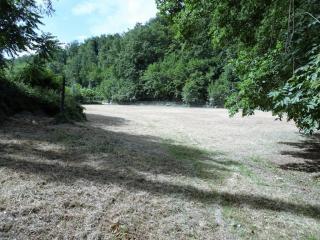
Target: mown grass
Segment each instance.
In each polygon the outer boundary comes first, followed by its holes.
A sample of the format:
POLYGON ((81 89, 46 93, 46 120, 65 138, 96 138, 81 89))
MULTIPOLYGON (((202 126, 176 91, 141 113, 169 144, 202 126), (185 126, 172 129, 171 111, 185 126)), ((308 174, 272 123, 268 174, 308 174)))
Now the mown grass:
MULTIPOLYGON (((97 201, 104 201, 109 196, 128 205, 133 204, 128 208, 119 207, 114 212, 125 214, 125 218, 103 231, 111 232, 115 239, 125 239, 136 234, 144 234, 149 226, 145 223, 145 219, 162 218, 162 224, 166 224, 174 219, 180 219, 177 229, 169 224, 163 227, 170 236, 177 236, 183 232, 185 239, 201 239, 222 229, 234 235, 236 239, 317 239, 319 231, 317 229, 317 209, 309 206, 315 204, 299 192, 290 193, 292 187, 302 188, 298 180, 293 181, 294 173, 281 170, 277 165, 257 156, 241 160, 233 160, 219 151, 211 151, 172 140, 166 140, 140 135, 135 136, 123 133, 108 131, 85 124, 50 125, 46 127, 30 125, 33 131, 25 131, 23 123, 16 126, 19 138, 23 137, 25 141, 20 144, 11 143, 7 158, 3 159, 0 167, 27 174, 37 185, 38 177, 43 178, 47 185, 63 188, 63 197, 58 201, 65 202, 65 198, 70 198, 72 203, 63 204, 62 212, 70 208, 72 212, 81 207, 90 215, 96 206, 87 207, 89 197, 74 200, 74 196, 68 195, 70 188, 76 187, 91 194, 91 186, 98 186, 102 189, 95 189, 94 193, 105 194, 97 201), (207 232, 200 226, 196 226, 196 231, 188 231, 203 219, 207 232), (222 215, 222 224, 218 226, 215 214, 217 209, 222 215), (113 196, 109 189, 119 189, 121 194, 113 196), (43 141, 43 145, 39 149, 39 142, 43 141), (15 155, 9 156, 15 148, 15 155), (33 157, 22 160, 24 156, 33 157), (192 222, 191 217, 198 217, 192 222), (279 176, 285 180, 277 180, 279 176)), ((309 188, 307 195, 313 196, 311 191, 316 189, 309 188)), ((153 224, 155 230, 159 228, 159 222, 153 224)), ((25 207, 21 200, 16 206, 25 207)), ((117 204, 111 205, 108 200, 107 206, 117 207, 117 204)), ((0 201, 0 209, 5 204, 0 201)), ((14 134, 11 138, 18 137, 14 134)))
MULTIPOLYGON (((320 239, 318 235, 315 226, 318 224, 313 220, 305 218, 301 215, 287 213, 277 210, 278 200, 280 205, 281 199, 286 199, 286 202, 297 204, 297 209, 304 206, 308 198, 295 192, 295 187, 301 187, 301 181, 296 173, 288 172, 283 171, 275 164, 258 156, 253 156, 248 158, 239 165, 232 169, 239 173, 243 179, 239 183, 239 189, 246 191, 246 186, 251 189, 253 195, 272 195, 276 194, 278 199, 274 199, 274 210, 258 209, 253 209, 242 206, 233 206, 223 205, 223 213, 224 217, 228 223, 229 231, 240 239, 272 239, 287 239, 314 239, 320 239), (300 225, 297 236, 297 231, 290 231, 294 228, 301 222, 304 222, 303 226, 300 225)), ((261 207, 265 204, 261 199, 261 207)), ((306 183, 306 186, 310 185, 306 183)))
MULTIPOLYGON (((285 196, 290 196, 288 203, 296 203, 298 208, 304 206, 306 200, 302 195, 291 192, 294 185, 300 186, 296 174, 291 172, 285 172, 272 162, 257 156, 250 157, 243 161, 228 165, 227 162, 232 162, 224 154, 217 152, 211 152, 194 147, 186 148, 171 141, 167 148, 168 152, 176 159, 192 164, 197 177, 206 179, 214 191, 220 191, 223 189, 225 180, 229 178, 231 173, 238 174, 240 178, 238 190, 246 192, 247 188, 252 189, 254 195, 272 194, 273 188, 279 195, 279 187, 284 194, 279 199, 279 205, 285 196), (208 169, 208 163, 212 168, 208 169), (223 165, 224 169, 220 169, 223 165), (219 176, 218 180, 215 176, 219 176)), ((302 216, 283 212, 281 210, 277 211, 278 199, 273 199, 274 205, 270 210, 264 209, 265 202, 261 197, 261 209, 253 209, 239 205, 230 205, 223 199, 220 200, 223 216, 226 223, 226 227, 230 233, 242 239, 264 239, 271 236, 278 239, 290 239, 295 237, 296 231, 289 230, 297 226, 297 223, 305 222, 305 226, 299 230, 299 238, 308 240, 311 239, 320 239, 315 230, 315 225, 317 224, 314 220, 308 219, 302 216)), ((313 185, 317 184, 313 180, 313 185)))
POLYGON ((218 184, 222 184, 225 179, 227 178, 230 173, 230 169, 229 166, 226 166, 229 161, 223 153, 218 151, 210 152, 210 151, 193 146, 187 146, 179 144, 172 140, 166 139, 162 144, 172 158, 179 161, 183 164, 189 164, 193 168, 194 177, 207 180, 207 183, 216 185, 218 184))
MULTIPOLYGON (((271 175, 276 177, 283 177, 283 171, 274 164, 258 156, 249 157, 246 161, 238 162, 231 160, 224 154, 220 152, 211 152, 207 150, 192 146, 188 146, 169 139, 163 140, 160 145, 168 155, 167 157, 163 156, 151 157, 153 155, 146 155, 139 151, 137 156, 133 156, 129 149, 123 148, 122 141, 114 143, 98 139, 94 142, 69 134, 63 130, 57 130, 55 137, 56 140, 72 145, 81 142, 85 145, 81 147, 91 153, 113 153, 121 152, 129 157, 133 159, 139 159, 147 169, 151 166, 156 169, 158 165, 164 167, 163 173, 171 167, 174 168, 184 168, 183 172, 186 185, 195 186, 194 184, 204 184, 211 187, 213 192, 220 192, 225 186, 225 181, 233 174, 238 174, 241 178, 241 182, 237 183, 241 193, 241 188, 248 187, 254 189, 254 195, 258 195, 271 189, 283 188, 283 191, 290 191, 289 187, 292 182, 290 177, 283 182, 278 180, 268 181, 265 175, 271 175), (167 163, 158 164, 166 158, 167 163)), ((217 197, 217 203, 222 206, 223 217, 227 227, 228 231, 242 239, 256 239, 259 237, 267 237, 267 233, 275 237, 281 237, 290 236, 289 228, 295 226, 295 221, 300 222, 302 217, 284 213, 273 210, 268 210, 264 209, 265 201, 261 198, 261 209, 253 209, 239 205, 230 205, 228 201, 233 200, 217 197), (282 226, 287 220, 290 227, 282 226), (263 220, 268 226, 266 231, 263 225, 263 220)), ((315 235, 306 231, 307 227, 304 227, 299 236, 303 239, 317 239, 315 235)), ((300 196, 292 195, 289 201, 305 205, 300 196)), ((213 201, 206 195, 201 196, 201 190, 194 198, 201 198, 203 202, 213 201)), ((121 237, 122 228, 118 228, 118 233, 121 237)), ((274 200, 274 207, 276 210, 277 200, 274 200)))

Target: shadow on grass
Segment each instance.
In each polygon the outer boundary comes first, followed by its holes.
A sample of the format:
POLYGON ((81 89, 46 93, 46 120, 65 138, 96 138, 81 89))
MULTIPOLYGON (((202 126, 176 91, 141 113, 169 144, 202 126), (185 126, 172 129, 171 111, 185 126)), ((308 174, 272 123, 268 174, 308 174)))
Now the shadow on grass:
POLYGON ((88 120, 95 123, 96 126, 100 126, 98 125, 105 126, 118 126, 127 125, 129 121, 123 118, 106 116, 95 114, 86 114, 88 120))
POLYGON ((305 172, 310 173, 319 173, 320 171, 320 134, 308 138, 309 139, 305 140, 300 142, 281 142, 280 144, 288 145, 288 146, 296 148, 294 149, 296 150, 286 151, 282 151, 281 154, 284 155, 288 155, 292 156, 296 158, 299 158, 304 160, 304 162, 300 163, 290 163, 282 165, 280 167, 285 170, 289 170, 305 172))
MULTIPOLYGON (((197 149, 179 145, 151 136, 133 135, 105 130, 95 126, 95 122, 84 125, 74 125, 48 126, 44 124, 38 126, 18 124, 9 128, 13 131, 1 133, 5 139, 19 139, 19 141, 10 142, 5 144, 0 142, 0 168, 7 168, 28 174, 40 175, 48 181, 56 182, 64 184, 73 184, 78 180, 90 181, 99 184, 115 184, 124 187, 131 191, 145 191, 157 195, 165 195, 199 202, 205 204, 217 203, 227 206, 241 206, 245 205, 252 208, 288 212, 299 215, 320 219, 320 206, 314 205, 293 203, 282 200, 248 194, 235 194, 214 190, 202 190, 188 183, 188 181, 179 184, 173 181, 158 180, 157 175, 186 177, 191 179, 196 178, 203 181, 216 180, 222 181, 230 171, 229 167, 238 163, 228 159, 220 153, 211 154, 197 149), (58 151, 44 148, 50 143, 58 147, 58 151)), ((104 117, 107 125, 110 121, 108 117, 99 116, 102 125, 104 117)), ((126 121, 118 120, 120 124, 126 121)))

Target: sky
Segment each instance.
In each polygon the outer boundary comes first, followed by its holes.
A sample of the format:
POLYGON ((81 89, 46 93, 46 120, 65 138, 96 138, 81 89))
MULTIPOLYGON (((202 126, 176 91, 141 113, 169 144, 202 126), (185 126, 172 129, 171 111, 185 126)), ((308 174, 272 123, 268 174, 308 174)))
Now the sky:
POLYGON ((134 27, 138 23, 145 23, 151 18, 155 17, 157 12, 155 0, 58 0, 54 1, 53 0, 55 12, 52 17, 45 17, 43 20, 44 25, 40 29, 46 32, 49 32, 58 37, 59 40, 64 43, 68 43, 76 40, 80 42, 90 37, 106 34, 122 33, 134 27))

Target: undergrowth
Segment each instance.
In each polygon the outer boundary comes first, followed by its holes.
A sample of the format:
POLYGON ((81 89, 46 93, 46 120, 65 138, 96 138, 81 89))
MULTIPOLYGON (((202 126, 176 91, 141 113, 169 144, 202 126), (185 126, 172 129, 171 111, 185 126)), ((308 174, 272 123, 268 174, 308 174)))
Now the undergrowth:
MULTIPOLYGON (((32 87, 26 83, 10 80, 4 77, 0 77, 0 121, 4 120, 8 117, 17 113, 25 111, 35 113, 39 112, 44 113, 52 117, 58 115, 60 110, 60 98, 59 91, 55 89, 48 89, 37 86, 32 87)), ((70 96, 66 96, 65 112, 65 116, 68 120, 81 121, 85 120, 85 116, 83 112, 83 108, 70 96)))

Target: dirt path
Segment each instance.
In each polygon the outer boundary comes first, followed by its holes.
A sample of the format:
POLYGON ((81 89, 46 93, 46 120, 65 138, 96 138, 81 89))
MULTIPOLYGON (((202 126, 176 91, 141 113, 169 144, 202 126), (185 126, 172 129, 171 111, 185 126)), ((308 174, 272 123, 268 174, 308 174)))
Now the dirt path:
POLYGON ((273 117, 266 113, 258 113, 255 117, 229 119, 226 110, 146 106, 85 106, 89 122, 76 124, 52 125, 52 119, 30 115, 16 116, 0 127, 0 239, 320 239, 320 224, 319 137, 307 138, 299 135, 293 123, 275 122, 273 117))

